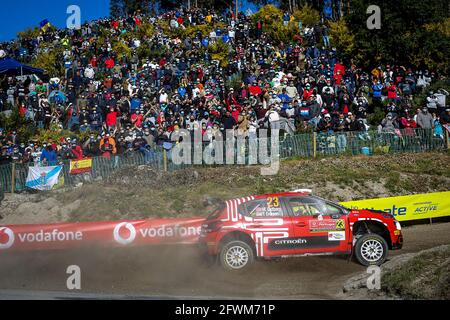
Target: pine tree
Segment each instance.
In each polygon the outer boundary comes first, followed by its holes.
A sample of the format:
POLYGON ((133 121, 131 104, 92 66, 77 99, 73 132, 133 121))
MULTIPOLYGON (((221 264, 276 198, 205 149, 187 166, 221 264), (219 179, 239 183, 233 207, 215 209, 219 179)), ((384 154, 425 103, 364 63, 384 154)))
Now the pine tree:
POLYGON ((130 15, 132 15, 139 10, 140 12, 144 14, 148 14, 150 11, 150 4, 153 0, 122 0, 124 4, 124 13, 130 15))
POLYGON ((123 0, 110 0, 110 16, 114 18, 115 18, 119 17, 123 15, 123 0))
POLYGON ((132 15, 139 10, 141 13, 148 14, 150 11, 150 4, 157 1, 153 0, 110 0, 110 15, 116 18, 120 16, 127 15, 132 15))

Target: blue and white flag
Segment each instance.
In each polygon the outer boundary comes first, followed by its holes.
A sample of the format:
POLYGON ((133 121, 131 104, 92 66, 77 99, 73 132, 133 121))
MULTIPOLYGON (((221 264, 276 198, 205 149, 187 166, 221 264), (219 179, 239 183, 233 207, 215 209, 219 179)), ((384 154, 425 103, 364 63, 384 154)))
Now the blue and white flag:
POLYGON ((53 166, 51 167, 29 167, 29 171, 28 176, 26 182, 26 187, 33 189, 40 190, 50 190, 58 183, 60 174, 63 166, 53 166))

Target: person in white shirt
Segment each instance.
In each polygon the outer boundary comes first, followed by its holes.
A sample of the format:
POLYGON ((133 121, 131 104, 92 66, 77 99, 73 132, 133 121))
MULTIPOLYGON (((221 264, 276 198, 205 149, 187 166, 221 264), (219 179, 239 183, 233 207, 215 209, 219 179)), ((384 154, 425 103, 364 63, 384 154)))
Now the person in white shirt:
POLYGON ((333 86, 332 87, 328 81, 327 79, 327 85, 323 87, 322 92, 322 94, 326 94, 324 93, 326 92, 331 95, 334 95, 335 94, 333 86))
POLYGON ((209 37, 213 43, 215 41, 217 36, 215 30, 212 30, 209 35, 209 37))
POLYGON ((230 39, 234 39, 235 37, 235 32, 230 26, 228 29, 228 35, 230 39))
POLYGON ((84 73, 85 77, 89 79, 93 79, 95 75, 95 72, 90 63, 86 69, 85 69, 84 73))
POLYGON ((200 94, 201 93, 200 89, 196 86, 192 91, 193 99, 197 98, 200 94))
POLYGON ((168 98, 168 94, 165 91, 165 89, 161 89, 160 93, 159 102, 161 104, 167 104, 169 100, 168 98))
POLYGON ((316 94, 316 100, 320 107, 321 109, 323 105, 323 100, 320 94, 316 94))
POLYGON ((280 117, 278 112, 279 108, 279 107, 275 105, 275 106, 266 113, 265 118, 267 118, 269 122, 270 128, 273 130, 280 129, 280 117))

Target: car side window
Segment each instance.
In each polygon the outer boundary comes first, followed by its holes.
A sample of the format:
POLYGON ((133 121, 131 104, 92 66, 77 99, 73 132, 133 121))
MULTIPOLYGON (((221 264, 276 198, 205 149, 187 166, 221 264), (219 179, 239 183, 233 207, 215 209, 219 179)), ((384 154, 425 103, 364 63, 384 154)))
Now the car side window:
POLYGON ((319 215, 320 213, 320 209, 313 199, 308 198, 304 197, 299 197, 297 198, 288 198, 288 204, 294 216, 312 216, 319 215))
POLYGON ((244 204, 246 209, 246 215, 252 217, 283 217, 283 212, 281 204, 281 201, 279 197, 269 197, 262 199, 255 200, 244 204))
POLYGON ((327 215, 331 215, 342 214, 342 209, 338 207, 328 203, 326 203, 326 205, 327 215))
POLYGON ((332 205, 320 199, 307 197, 294 197, 288 199, 288 204, 291 209, 292 214, 295 216, 310 216, 327 215, 340 214, 342 213, 340 208, 332 205))

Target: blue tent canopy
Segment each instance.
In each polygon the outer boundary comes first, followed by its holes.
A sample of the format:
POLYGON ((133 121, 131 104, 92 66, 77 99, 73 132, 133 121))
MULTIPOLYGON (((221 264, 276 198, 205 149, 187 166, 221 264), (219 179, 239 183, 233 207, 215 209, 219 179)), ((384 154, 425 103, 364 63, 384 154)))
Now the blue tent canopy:
POLYGON ((0 59, 0 74, 7 73, 14 73, 18 75, 33 74, 40 74, 44 73, 44 70, 25 65, 13 59, 10 58, 0 59))

